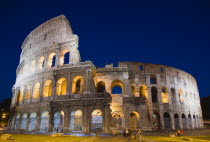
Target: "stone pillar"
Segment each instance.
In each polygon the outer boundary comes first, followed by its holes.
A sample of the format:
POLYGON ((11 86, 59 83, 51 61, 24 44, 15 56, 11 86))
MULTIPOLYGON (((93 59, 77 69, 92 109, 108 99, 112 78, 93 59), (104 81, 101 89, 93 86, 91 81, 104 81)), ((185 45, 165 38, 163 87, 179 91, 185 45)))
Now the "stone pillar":
POLYGON ((83 108, 84 111, 83 112, 82 118, 83 122, 82 123, 83 128, 82 129, 84 133, 87 132, 89 132, 89 118, 88 120, 89 117, 88 112, 88 108, 87 110, 88 106, 84 105, 83 108))
POLYGON ((90 87, 91 89, 90 82, 90 78, 91 74, 90 76, 91 70, 90 71, 89 69, 85 71, 85 76, 84 81, 85 79, 84 89, 84 93, 88 93, 86 94, 90 93, 90 87))
POLYGON ((64 115, 65 113, 64 118, 64 124, 63 131, 64 133, 68 133, 70 129, 69 128, 69 122, 70 118, 68 117, 70 116, 69 109, 69 105, 67 109, 64 109, 64 115))
POLYGON ((50 107, 49 116, 49 125, 48 130, 49 132, 53 132, 54 124, 54 108, 53 103, 50 103, 50 107))
POLYGON ((107 133, 109 132, 108 123, 109 120, 108 107, 106 104, 104 107, 104 132, 107 133))
POLYGON ((56 50, 56 59, 55 66, 57 69, 60 64, 60 51, 58 47, 56 50))
POLYGON ((30 113, 28 113, 27 116, 26 129, 27 131, 29 129, 30 117, 30 113))
POLYGON ((44 83, 43 79, 40 83, 40 94, 39 99, 40 97, 40 103, 42 101, 43 97, 43 91, 44 83))
POLYGON ((41 119, 40 112, 38 111, 36 119, 36 125, 35 130, 38 131, 40 130, 41 119))
POLYGON ((170 113, 171 125, 171 129, 174 130, 175 130, 175 122, 173 113, 170 113))
POLYGON ((184 127, 183 128, 182 118, 182 114, 180 114, 179 117, 179 126, 182 130, 184 127))
POLYGON ((160 127, 162 131, 163 130, 165 129, 164 124, 164 120, 163 113, 160 113, 160 125, 161 123, 160 127))

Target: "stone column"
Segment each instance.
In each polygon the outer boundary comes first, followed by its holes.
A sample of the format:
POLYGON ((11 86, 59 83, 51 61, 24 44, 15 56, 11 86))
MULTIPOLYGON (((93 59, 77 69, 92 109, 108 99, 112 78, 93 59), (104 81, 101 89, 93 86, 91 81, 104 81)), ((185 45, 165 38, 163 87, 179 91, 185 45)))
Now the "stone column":
POLYGON ((173 113, 170 113, 171 125, 171 129, 174 130, 175 130, 175 122, 173 113))
POLYGON ((87 111, 88 106, 84 105, 83 107, 83 111, 82 120, 83 120, 82 124, 83 128, 82 129, 84 133, 87 132, 89 132, 88 129, 89 124, 87 123, 89 123, 89 119, 87 118, 89 118, 88 113, 88 109, 87 111))
POLYGON ((26 129, 27 130, 29 130, 30 118, 30 113, 28 113, 27 116, 26 129))
POLYGON ((106 104, 104 107, 104 132, 107 133, 109 132, 108 124, 109 118, 108 120, 109 116, 108 111, 108 107, 106 104))
POLYGON ((40 112, 41 111, 38 111, 36 119, 36 125, 35 130, 38 131, 40 130, 41 119, 40 112))
POLYGON ((48 130, 49 132, 53 132, 54 124, 54 108, 53 103, 50 103, 50 107, 49 116, 49 125, 48 130))
POLYGON ((69 110, 69 105, 67 109, 64 109, 64 115, 65 113, 64 118, 64 124, 63 131, 64 133, 68 133, 70 129, 69 128, 69 115, 70 117, 69 110))
POLYGON ((182 130, 184 127, 183 128, 182 118, 182 114, 180 114, 179 117, 179 126, 182 130))
POLYGON ((164 124, 164 120, 163 113, 160 113, 160 121, 161 127, 160 125, 161 130, 164 130, 165 129, 164 124))

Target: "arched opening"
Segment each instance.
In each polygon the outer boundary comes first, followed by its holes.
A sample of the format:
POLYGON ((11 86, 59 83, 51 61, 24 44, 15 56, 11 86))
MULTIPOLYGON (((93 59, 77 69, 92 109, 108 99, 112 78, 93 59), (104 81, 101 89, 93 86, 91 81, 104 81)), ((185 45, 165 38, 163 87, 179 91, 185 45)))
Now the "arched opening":
POLYGON ((66 95, 67 86, 67 82, 66 78, 61 78, 57 81, 56 88, 56 95, 66 95))
POLYGON ((131 129, 135 129, 138 128, 139 124, 139 122, 140 116, 138 112, 134 111, 133 110, 130 114, 130 127, 131 129))
POLYGON ((136 87, 132 85, 131 87, 133 94, 135 97, 139 97, 136 93, 135 88, 136 87))
POLYGON ((92 113, 92 117, 90 127, 90 131, 95 132, 101 132, 102 130, 102 122, 103 122, 102 118, 103 120, 102 111, 97 109, 98 110, 94 110, 92 113))
POLYGON ((154 112, 152 116, 153 128, 155 130, 159 130, 160 128, 160 117, 159 113, 155 112, 155 114, 154 112))
POLYGON ((48 81, 45 81, 43 89, 43 97, 48 97, 52 95, 52 81, 50 80, 46 80, 48 81))
POLYGON ((38 98, 40 93, 40 83, 38 82, 34 85, 33 92, 33 98, 38 98))
POLYGON ((187 122, 186 117, 183 113, 182 115, 182 121, 183 129, 186 129, 187 127, 187 122))
POLYGON ((34 59, 31 63, 30 67, 30 71, 33 72, 35 71, 36 61, 34 59))
POLYGON ((36 128, 36 119, 37 115, 34 111, 34 113, 31 113, 30 117, 29 126, 29 131, 34 131, 36 128))
POLYGON ((30 99, 30 96, 31 86, 29 85, 26 86, 25 98, 26 100, 30 99))
POLYGON ((43 55, 42 57, 40 57, 38 64, 39 71, 40 69, 41 71, 44 67, 44 61, 45 59, 43 55))
POLYGON ((157 88, 153 86, 151 89, 152 98, 152 102, 155 103, 157 103, 157 88))
POLYGON ((22 129, 26 130, 27 116, 27 114, 25 112, 22 116, 21 129, 22 129))
POLYGON ((106 92, 106 90, 105 83, 102 81, 98 82, 96 85, 97 93, 101 93, 106 92))
POLYGON ((47 64, 48 68, 50 68, 55 66, 56 58, 56 54, 55 53, 51 53, 48 58, 48 60, 47 64))
POLYGON ((163 87, 162 88, 161 93, 162 99, 162 103, 169 103, 168 95, 167 88, 163 87))
POLYGON ((147 100, 147 86, 145 85, 141 85, 140 88, 140 97, 145 97, 147 100))
POLYGON ((20 114, 17 114, 15 124, 15 130, 18 130, 19 126, 20 116, 20 114))
POLYGON ((196 123, 196 119, 194 114, 193 117, 193 122, 194 128, 197 128, 196 123))
POLYGON ((179 120, 179 115, 178 114, 174 114, 174 119, 175 129, 180 129, 179 120))
POLYGON ((64 123, 64 118, 65 116, 63 111, 59 111, 55 113, 54 116, 54 126, 53 130, 59 132, 57 133, 61 133, 63 131, 64 123))
POLYGON ((48 131, 49 123, 49 112, 48 111, 44 111, 41 116, 41 120, 40 131, 48 131))
POLYGON ((81 132, 82 130, 82 111, 80 110, 75 111, 71 112, 70 117, 70 131, 77 131, 81 132))
POLYGON ((167 112, 165 112, 164 115, 164 128, 167 129, 171 129, 171 120, 170 122, 171 118, 170 120, 170 114, 167 112))
POLYGON ((111 93, 114 94, 123 94, 123 85, 122 81, 118 80, 116 80, 112 82, 111 89, 112 90, 111 93))
POLYGON ((22 87, 20 90, 18 101, 21 102, 23 99, 24 89, 22 87))
POLYGON ((183 99, 183 94, 181 89, 178 90, 179 96, 179 101, 181 101, 182 103, 183 99))
POLYGON ((77 76, 73 78, 75 79, 72 80, 72 93, 75 94, 82 94, 84 91, 84 78, 81 76, 77 76))
POLYGON ((119 130, 123 130, 124 124, 123 125, 123 120, 124 116, 122 112, 113 112, 112 116, 114 120, 115 125, 118 129, 119 130))
POLYGON ((67 64, 69 64, 70 60, 70 51, 68 49, 64 49, 61 53, 60 58, 60 65, 67 64))
POLYGON ((175 101, 176 96, 176 92, 174 88, 171 88, 171 97, 173 105, 175 102, 176 104, 176 99, 175 101))
POLYGON ((190 113, 188 116, 188 125, 191 130, 192 128, 192 119, 190 113))

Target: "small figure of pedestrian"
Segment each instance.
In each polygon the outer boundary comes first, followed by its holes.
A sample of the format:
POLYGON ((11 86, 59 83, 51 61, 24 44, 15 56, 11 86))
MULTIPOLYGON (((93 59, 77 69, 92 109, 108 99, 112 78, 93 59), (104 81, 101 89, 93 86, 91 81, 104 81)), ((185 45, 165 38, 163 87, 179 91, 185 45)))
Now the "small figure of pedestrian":
POLYGON ((177 134, 179 137, 181 135, 181 131, 182 130, 178 129, 177 134))
POLYGON ((141 136, 142 134, 141 130, 138 130, 136 136, 137 141, 140 141, 141 140, 141 136))
POLYGON ((181 128, 180 133, 180 135, 183 136, 184 134, 184 132, 181 128))
POLYGON ((123 136, 126 137, 126 128, 123 132, 123 136))
POLYGON ((126 129, 125 132, 126 133, 126 137, 130 136, 129 135, 129 129, 126 129))

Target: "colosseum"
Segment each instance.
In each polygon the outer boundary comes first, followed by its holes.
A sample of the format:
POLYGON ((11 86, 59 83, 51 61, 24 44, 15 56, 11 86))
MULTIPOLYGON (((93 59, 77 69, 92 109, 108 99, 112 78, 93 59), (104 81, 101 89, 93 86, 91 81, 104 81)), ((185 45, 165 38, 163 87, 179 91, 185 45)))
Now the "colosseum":
POLYGON ((203 122, 199 94, 195 78, 189 74, 181 70, 171 67, 163 65, 137 62, 119 62, 116 68, 111 63, 102 68, 98 68, 90 61, 82 62, 78 48, 78 36, 73 33, 69 22, 64 15, 60 15, 43 23, 35 29, 27 36, 22 45, 22 52, 20 56, 20 62, 16 71, 17 76, 16 81, 12 89, 12 93, 11 116, 9 122, 9 129, 15 131, 22 129, 28 132, 55 132, 71 133, 76 132, 87 133, 96 132, 109 133, 113 130, 120 132, 125 128, 147 130, 147 131, 168 130, 203 128, 203 122))

